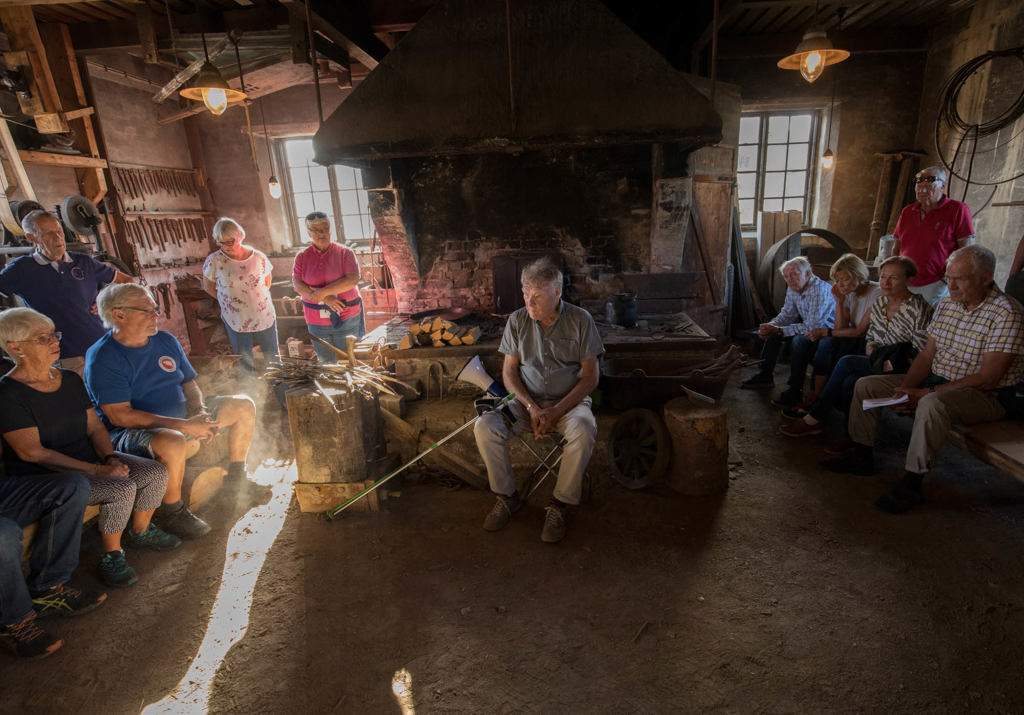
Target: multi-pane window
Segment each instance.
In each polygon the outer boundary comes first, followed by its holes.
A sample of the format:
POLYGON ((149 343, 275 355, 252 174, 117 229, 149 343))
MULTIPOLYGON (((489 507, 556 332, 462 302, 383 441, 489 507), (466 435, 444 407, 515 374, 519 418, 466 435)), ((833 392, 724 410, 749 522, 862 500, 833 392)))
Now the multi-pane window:
POLYGON ((741 224, 749 228, 756 225, 758 211, 801 211, 806 222, 809 218, 813 203, 814 170, 818 135, 819 113, 815 110, 744 112, 740 120, 740 133, 737 157, 737 187, 741 224))
POLYGON ((361 170, 342 165, 322 166, 314 162, 312 140, 307 138, 282 139, 280 150, 285 169, 285 193, 294 245, 308 243, 309 239, 302 227, 304 217, 315 210, 328 214, 334 224, 336 240, 354 247, 370 247, 374 228, 369 214, 367 193, 363 187, 361 170))

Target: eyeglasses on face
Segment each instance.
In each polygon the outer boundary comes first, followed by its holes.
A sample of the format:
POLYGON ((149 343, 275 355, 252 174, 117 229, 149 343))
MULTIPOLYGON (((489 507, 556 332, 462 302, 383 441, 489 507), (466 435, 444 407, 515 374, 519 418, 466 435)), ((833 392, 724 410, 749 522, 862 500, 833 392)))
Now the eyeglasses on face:
POLYGON ((141 308, 130 306, 114 306, 115 309, 127 310, 131 310, 148 314, 154 316, 159 316, 159 309, 154 307, 155 308, 141 308))
POLYGON ((329 225, 323 226, 311 226, 307 225, 307 229, 310 234, 327 235, 331 234, 331 229, 329 225))
POLYGON ((938 177, 926 175, 927 176, 919 176, 915 178, 915 184, 942 182, 942 179, 938 177))
POLYGON ((54 331, 44 335, 20 341, 14 341, 12 342, 27 343, 34 343, 41 346, 45 346, 55 341, 59 342, 62 337, 62 331, 54 331))

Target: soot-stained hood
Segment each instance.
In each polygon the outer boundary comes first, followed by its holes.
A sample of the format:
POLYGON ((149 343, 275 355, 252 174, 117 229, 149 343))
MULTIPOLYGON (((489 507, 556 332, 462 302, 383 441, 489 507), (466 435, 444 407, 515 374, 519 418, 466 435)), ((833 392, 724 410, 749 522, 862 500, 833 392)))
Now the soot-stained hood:
POLYGON ((508 16, 505 0, 440 0, 324 123, 313 140, 317 162, 325 164, 401 157, 519 151, 525 148, 584 147, 638 143, 674 142, 695 148, 720 141, 722 121, 708 100, 662 57, 597 0, 508 0, 508 16))

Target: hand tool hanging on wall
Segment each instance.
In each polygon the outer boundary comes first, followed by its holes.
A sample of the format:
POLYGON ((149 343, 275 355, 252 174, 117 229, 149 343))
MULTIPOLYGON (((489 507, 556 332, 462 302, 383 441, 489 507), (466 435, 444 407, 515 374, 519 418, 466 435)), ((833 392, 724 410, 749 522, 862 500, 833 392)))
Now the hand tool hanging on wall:
POLYGON ((498 401, 491 410, 481 413, 439 440, 395 470, 381 478, 363 490, 336 507, 322 513, 321 518, 326 521, 331 521, 337 518, 341 512, 385 483, 442 445, 473 424, 484 414, 504 409, 515 397, 515 393, 510 393, 498 401))

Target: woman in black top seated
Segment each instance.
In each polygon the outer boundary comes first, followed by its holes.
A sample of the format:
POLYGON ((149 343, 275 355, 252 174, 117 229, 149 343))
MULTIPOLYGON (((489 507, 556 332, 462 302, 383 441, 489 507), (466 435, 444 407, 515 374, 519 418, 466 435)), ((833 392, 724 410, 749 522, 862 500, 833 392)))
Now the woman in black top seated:
POLYGON ((99 576, 110 586, 128 586, 138 581, 134 569, 127 564, 121 545, 123 531, 128 546, 164 551, 180 546, 180 540, 149 523, 153 511, 161 502, 167 480, 167 470, 158 462, 113 451, 108 433, 93 408, 83 382, 77 373, 53 367, 60 354, 59 337, 50 318, 28 308, 15 308, 0 313, 0 344, 14 362, 15 368, 0 378, 0 430, 6 474, 23 476, 55 472, 77 472, 85 475, 91 482, 90 505, 100 505, 99 525, 105 553, 99 564, 99 576))

